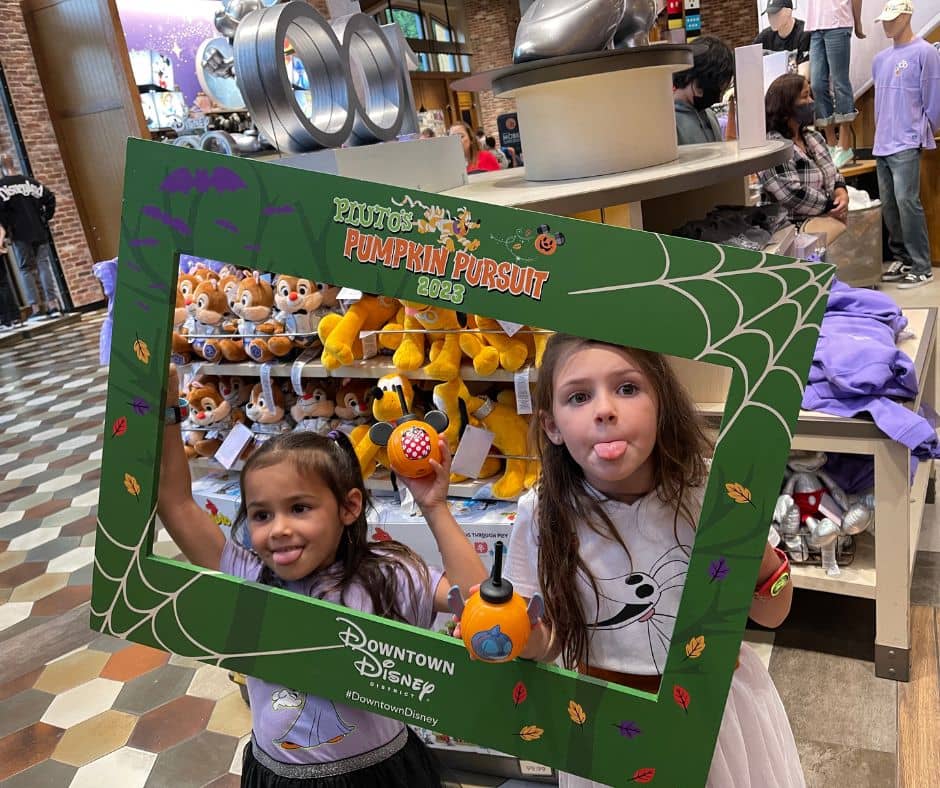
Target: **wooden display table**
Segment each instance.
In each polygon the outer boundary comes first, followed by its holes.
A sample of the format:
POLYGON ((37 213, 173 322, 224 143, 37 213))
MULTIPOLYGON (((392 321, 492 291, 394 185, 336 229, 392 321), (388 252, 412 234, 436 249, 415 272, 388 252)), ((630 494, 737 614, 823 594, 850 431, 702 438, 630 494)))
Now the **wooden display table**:
POLYGON ((875 160, 859 160, 854 163, 842 167, 839 171, 845 179, 856 177, 873 172, 877 169, 875 160))
MULTIPOLYGON (((866 533, 857 538, 856 554, 852 564, 842 568, 839 577, 829 577, 821 567, 793 565, 795 587, 875 600, 876 633, 875 646, 875 670, 879 677, 905 681, 909 679, 911 642, 910 587, 933 462, 929 461, 919 463, 912 484, 910 480, 910 452, 902 445, 889 438, 868 418, 845 418, 812 411, 801 411, 792 445, 794 449, 867 455, 874 457, 875 495, 875 534, 866 533)), ((915 411, 923 404, 936 407, 936 352, 937 308, 904 310, 914 337, 900 343, 899 347, 914 361, 920 392, 916 400, 905 405, 915 411)), ((702 411, 711 420, 717 422, 723 413, 724 403, 698 403, 702 411)))

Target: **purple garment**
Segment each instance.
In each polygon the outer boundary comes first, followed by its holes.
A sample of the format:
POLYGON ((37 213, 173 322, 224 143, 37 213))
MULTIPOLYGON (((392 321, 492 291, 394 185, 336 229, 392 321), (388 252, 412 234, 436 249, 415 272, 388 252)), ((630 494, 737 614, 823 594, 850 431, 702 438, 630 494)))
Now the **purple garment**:
MULTIPOLYGON (((382 746, 398 735, 404 726, 401 722, 255 678, 247 676, 254 740, 272 759, 289 764, 324 763, 355 756, 382 746)), ((390 663, 385 679, 375 679, 374 700, 422 712, 422 688, 407 688, 401 680, 406 674, 433 683, 439 672, 427 665, 421 666, 407 656, 399 660, 393 650, 384 659, 390 663)), ((426 585, 416 569, 395 567, 399 605, 412 625, 430 627, 434 618, 434 592, 442 577, 440 570, 429 568, 430 583, 426 585)), ((285 589, 302 595, 320 598, 366 612, 374 612, 368 592, 360 584, 349 587, 343 600, 336 591, 322 593, 340 565, 336 565, 299 581, 285 583, 285 589)), ((252 581, 260 579, 263 564, 255 553, 227 540, 220 562, 221 572, 252 581)), ((357 651, 347 643, 350 660, 382 668, 371 650, 357 651)), ((341 648, 340 634, 351 626, 338 620, 336 626, 336 645, 341 648)), ((330 676, 323 676, 323 683, 331 682, 330 676)))
POLYGON ((844 492, 849 495, 868 492, 874 489, 874 460, 873 456, 834 452, 827 454, 827 459, 823 469, 844 492))
POLYGON ((910 149, 935 149, 934 132, 940 128, 940 52, 921 38, 915 37, 911 42, 883 50, 875 56, 872 67, 875 92, 875 108, 876 118, 873 156, 886 156, 910 149))
POLYGON ((919 458, 940 457, 940 444, 933 426, 921 415, 910 410, 891 398, 913 399, 919 391, 913 364, 908 356, 896 348, 897 335, 907 324, 898 306, 883 294, 855 288, 835 282, 821 326, 820 334, 803 399, 803 408, 841 416, 854 416, 867 412, 882 432, 907 447, 919 458))
POLYGON ((179 268, 181 273, 186 274, 191 273, 193 269, 200 265, 218 273, 225 264, 221 262, 216 261, 184 254, 181 254, 179 260, 179 268))
POLYGON ((99 363, 105 367, 109 362, 111 338, 113 329, 113 319, 114 297, 116 290, 116 285, 118 262, 117 258, 95 263, 93 269, 94 274, 100 281, 108 302, 107 314, 102 324, 99 340, 99 363))

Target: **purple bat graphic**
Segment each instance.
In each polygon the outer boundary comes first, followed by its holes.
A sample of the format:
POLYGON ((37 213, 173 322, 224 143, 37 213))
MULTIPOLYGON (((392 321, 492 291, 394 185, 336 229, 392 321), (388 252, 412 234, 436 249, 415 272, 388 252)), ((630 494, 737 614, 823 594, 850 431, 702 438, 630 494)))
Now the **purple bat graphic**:
POLYGON ((240 176, 231 169, 223 167, 217 167, 210 171, 199 169, 193 171, 187 168, 178 168, 172 171, 165 177, 160 186, 161 191, 186 194, 194 189, 199 193, 207 193, 212 187, 220 192, 231 192, 248 188, 240 176))
POLYGON ((257 245, 250 244, 243 247, 246 251, 255 252, 261 252, 261 247, 257 245))
POLYGON ((221 228, 235 234, 239 233, 238 227, 234 224, 224 219, 216 219, 215 224, 221 228))
POLYGON ((295 209, 292 205, 284 204, 286 205, 273 205, 265 207, 262 212, 264 215, 269 216, 283 214, 289 214, 293 213, 295 209))
POLYGON ((129 241, 129 245, 134 248, 138 247, 155 246, 159 244, 158 238, 146 237, 145 238, 133 239, 129 241))
POLYGON ((169 227, 182 235, 191 235, 191 231, 188 225, 183 221, 163 212, 158 206, 146 205, 141 209, 141 213, 169 227))
POLYGON ((148 312, 150 308, 148 304, 139 300, 135 302, 136 306, 143 311, 148 312))

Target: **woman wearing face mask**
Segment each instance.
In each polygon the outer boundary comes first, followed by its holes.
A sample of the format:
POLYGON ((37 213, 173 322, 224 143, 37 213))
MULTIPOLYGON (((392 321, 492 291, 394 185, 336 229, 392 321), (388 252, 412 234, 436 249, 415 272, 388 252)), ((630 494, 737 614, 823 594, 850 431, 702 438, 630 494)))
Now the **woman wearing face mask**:
POLYGON ((814 119, 814 101, 809 82, 799 74, 786 74, 776 79, 769 87, 765 97, 766 122, 769 139, 793 141, 793 154, 790 161, 759 173, 764 202, 776 202, 785 207, 792 222, 806 232, 826 233, 829 245, 845 230, 849 201, 845 181, 834 164, 824 137, 810 128, 814 119))
POLYGON ((730 85, 734 72, 734 59, 731 50, 718 37, 704 36, 693 44, 693 68, 673 75, 673 92, 678 145, 718 142, 722 141, 722 133, 717 119, 710 107, 720 101, 722 95, 730 85))

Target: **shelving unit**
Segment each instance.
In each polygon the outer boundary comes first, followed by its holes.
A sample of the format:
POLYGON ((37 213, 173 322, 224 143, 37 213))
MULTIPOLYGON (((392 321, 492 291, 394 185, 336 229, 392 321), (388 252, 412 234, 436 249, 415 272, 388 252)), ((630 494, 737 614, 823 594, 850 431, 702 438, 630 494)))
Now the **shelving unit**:
MULTIPOLYGON (((393 364, 390 356, 377 356, 369 359, 357 361, 350 365, 341 367, 330 371, 320 361, 310 361, 303 367, 302 378, 321 378, 330 377, 335 379, 352 378, 364 379, 369 378, 377 379, 387 374, 399 374, 399 370, 393 364)), ((200 368, 201 373, 215 375, 232 375, 259 376, 261 365, 251 361, 239 363, 203 363, 200 368)), ((498 370, 491 375, 485 376, 478 375, 471 364, 463 364, 460 375, 465 382, 476 382, 513 383, 515 374, 504 370, 498 370)), ((270 366, 272 377, 290 377, 292 364, 288 362, 272 362, 270 366)), ((402 374, 412 380, 434 380, 422 368, 402 374)), ((529 372, 531 383, 537 379, 537 369, 531 368, 529 372)))

